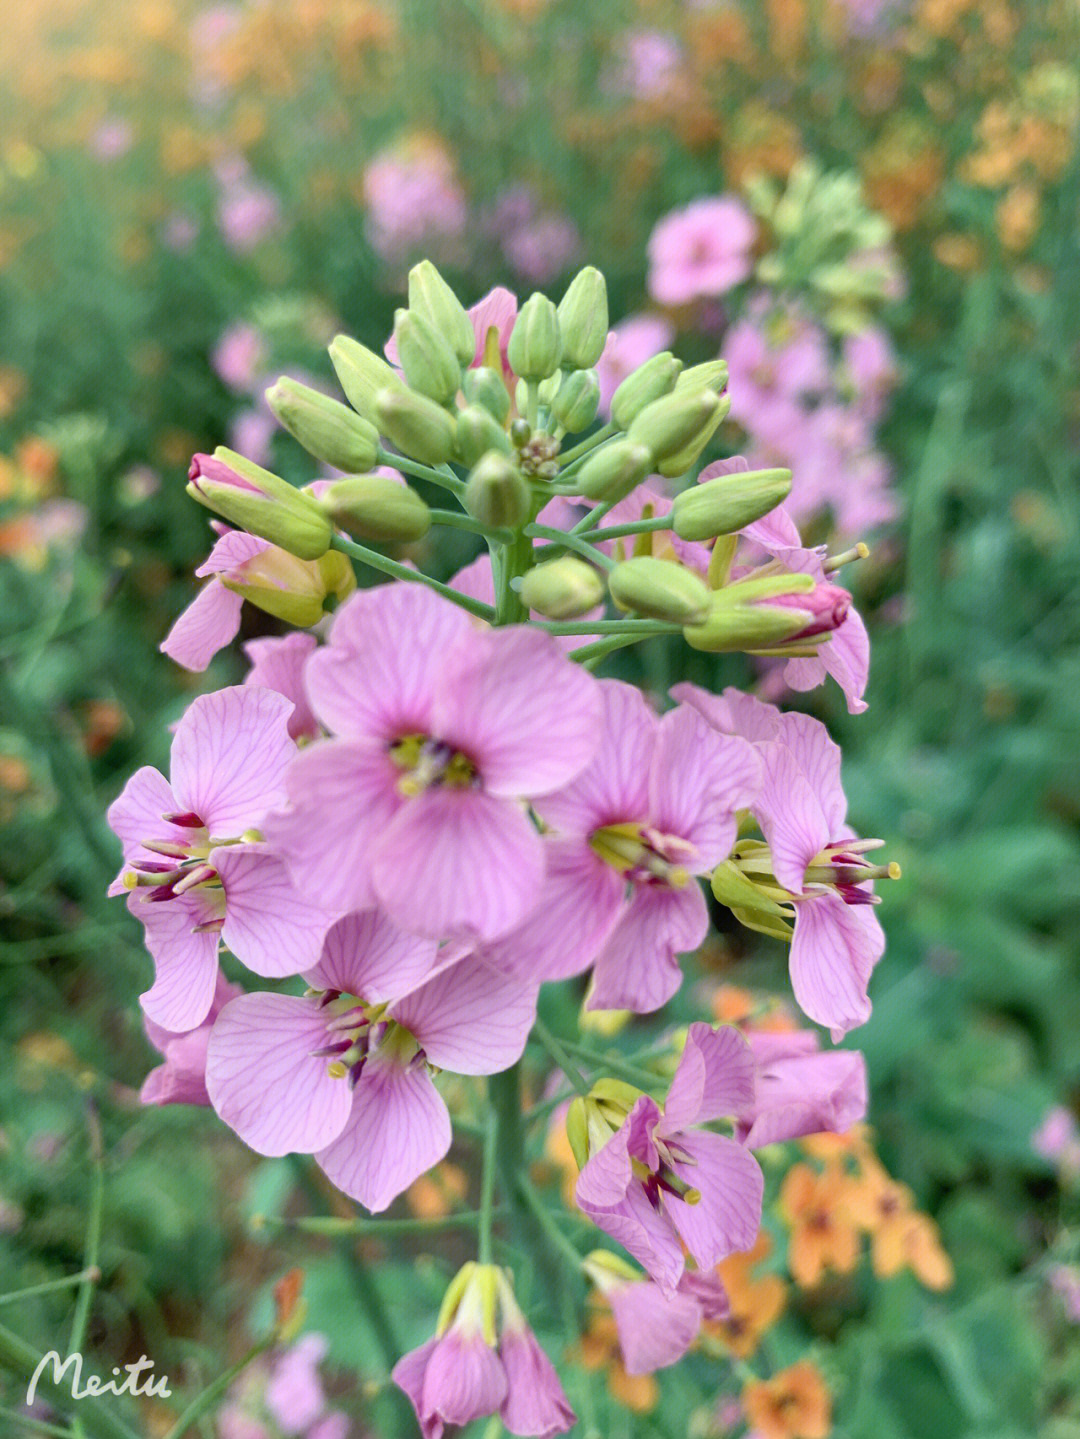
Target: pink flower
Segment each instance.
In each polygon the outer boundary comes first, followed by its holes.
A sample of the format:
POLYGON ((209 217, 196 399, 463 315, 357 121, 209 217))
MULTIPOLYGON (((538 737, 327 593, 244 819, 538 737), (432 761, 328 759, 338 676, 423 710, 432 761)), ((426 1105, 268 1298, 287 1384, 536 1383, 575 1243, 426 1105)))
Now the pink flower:
POLYGON ((563 657, 552 637, 526 627, 478 628, 464 611, 417 585, 397 583, 359 592, 336 612, 328 642, 307 662, 306 683, 314 715, 334 738, 313 744, 299 754, 287 780, 290 807, 271 821, 268 828, 302 886, 313 888, 340 910, 365 907, 377 900, 400 926, 435 938, 463 932, 490 941, 516 927, 538 900, 544 869, 544 847, 523 803, 555 791, 578 775, 595 754, 600 698, 596 680, 563 657))
POLYGON ((603 88, 644 100, 656 100, 672 93, 685 72, 686 57, 677 39, 668 32, 650 29, 628 31, 617 40, 617 62, 602 79, 603 88))
POLYGON ((674 340, 674 328, 666 318, 658 315, 642 314, 629 316, 610 330, 604 351, 596 367, 600 386, 600 411, 609 418, 611 398, 621 382, 633 371, 654 355, 668 349, 674 340))
POLYGON ((452 1139, 449 1113, 430 1076, 429 1065, 461 1074, 491 1074, 507 1068, 519 1058, 535 1017, 537 987, 495 975, 473 955, 446 957, 436 970, 436 942, 405 934, 376 910, 346 916, 330 927, 319 963, 304 975, 315 994, 303 997, 270 993, 249 993, 227 1005, 215 1024, 208 1047, 207 1090, 218 1115, 255 1151, 268 1156, 310 1152, 336 1186, 372 1211, 384 1210, 405 1188, 444 1157, 452 1139))
POLYGON ((711 1270, 726 1255, 751 1249, 760 1226, 764 1178, 755 1160, 739 1142, 698 1127, 718 1118, 739 1113, 753 1103, 754 1065, 750 1048, 735 1029, 692 1024, 663 1109, 643 1094, 606 1144, 590 1157, 578 1178, 575 1194, 578 1205, 597 1225, 626 1248, 670 1299, 676 1292, 685 1269, 683 1243, 701 1270, 711 1270))
POLYGON ((288 722, 290 736, 295 740, 316 738, 321 732, 308 703, 303 675, 307 660, 318 646, 314 636, 293 631, 283 637, 265 637, 246 642, 242 647, 252 666, 244 680, 244 685, 253 685, 275 691, 293 703, 293 709, 288 722))
POLYGON ((728 855, 736 835, 736 811, 747 806, 756 793, 760 774, 750 745, 718 735, 691 710, 682 707, 658 719, 637 689, 615 680, 601 681, 603 708, 596 726, 600 746, 593 764, 569 786, 538 800, 536 808, 549 828, 547 879, 534 919, 488 954, 493 963, 515 966, 538 979, 564 978, 595 964, 590 1008, 627 1008, 644 1013, 659 1008, 677 990, 681 977, 677 955, 696 949, 709 927, 705 901, 692 876, 705 874, 728 855))
POLYGON ((517 273, 534 284, 545 284, 566 270, 580 250, 581 244, 580 234, 572 219, 565 215, 542 211, 527 223, 503 236, 502 247, 505 258, 517 273))
POLYGON ((123 157, 132 147, 135 138, 133 126, 126 117, 111 117, 104 120, 92 134, 88 143, 91 153, 100 160, 107 161, 123 157))
POLYGON ((420 140, 393 151, 380 152, 366 167, 363 177, 364 200, 368 208, 367 235, 373 249, 385 260, 400 261, 421 248, 441 245, 462 235, 468 220, 467 205, 449 157, 440 146, 420 140))
POLYGON ((818 1037, 811 1030, 775 1033, 760 1031, 747 1035, 757 1068, 753 1103, 738 1115, 737 1137, 751 1149, 824 1132, 841 1134, 865 1118, 868 1099, 865 1061, 859 1052, 838 1050, 820 1053, 818 1037))
MULTIPOLYGON (((498 346, 504 372, 509 373, 507 346, 517 315, 517 300, 515 294, 504 287, 496 286, 467 310, 476 334, 476 352, 469 368, 475 368, 485 363, 484 355, 490 330, 494 329, 497 336, 498 346)), ((390 363, 399 366, 399 358, 396 337, 391 334, 384 347, 384 352, 390 363)))
POLYGON ((264 337, 255 326, 248 324, 236 324, 228 328, 222 335, 211 356, 213 368, 226 385, 235 391, 250 392, 255 388, 266 360, 264 337))
POLYGON ((860 411, 871 424, 880 419, 888 397, 897 382, 897 361, 889 333, 881 327, 872 326, 845 339, 843 345, 843 365, 860 411))
POLYGON ((646 1374, 672 1365, 682 1358, 698 1335, 703 1322, 724 1319, 730 1312, 726 1293, 716 1272, 684 1271, 670 1296, 653 1280, 623 1272, 623 1263, 605 1251, 596 1251, 583 1266, 611 1306, 625 1368, 629 1374, 646 1374))
POLYGON ((108 822, 123 844, 125 865, 109 893, 130 892, 129 907, 145 926, 147 946, 156 963, 156 984, 140 998, 147 1015, 162 1028, 179 1034, 198 1027, 210 1012, 217 988, 219 940, 251 970, 269 978, 301 973, 317 960, 332 915, 292 885, 282 862, 262 840, 258 828, 269 809, 283 800, 285 771, 296 748, 287 731, 292 705, 280 695, 259 688, 232 687, 195 699, 177 726, 171 749, 171 782, 150 766, 136 771, 108 812, 108 822))
POLYGON ((756 223, 741 201, 732 195, 701 198, 659 220, 648 241, 649 270, 647 284, 650 296, 663 305, 678 305, 723 294, 751 275, 751 252, 756 235, 756 223))
POLYGON ((1035 1153, 1059 1165, 1064 1174, 1080 1174, 1080 1130, 1071 1111, 1062 1105, 1053 1105, 1046 1113, 1031 1137, 1031 1145, 1035 1153))
POLYGON ((299 1434, 310 1429, 326 1412, 327 1402, 318 1368, 329 1348, 325 1335, 310 1333, 303 1336, 277 1359, 271 1370, 264 1394, 266 1406, 271 1416, 286 1435, 299 1434))
POLYGON ((210 1106, 205 1084, 206 1056, 209 1037, 214 1021, 226 1003, 243 993, 241 988, 226 981, 219 972, 210 1009, 200 1026, 185 1033, 173 1033, 156 1024, 144 1014, 144 1027, 151 1044, 163 1055, 165 1062, 148 1073, 140 1091, 140 1101, 147 1105, 188 1104, 210 1106))
POLYGON ((781 444, 792 454, 795 443, 792 433, 802 430, 806 397, 825 391, 830 382, 827 339, 820 327, 794 311, 774 312, 770 300, 760 298, 749 306, 748 316, 732 325, 724 344, 724 354, 729 366, 728 392, 731 402, 731 416, 753 434, 767 442, 781 444))
POLYGON ((224 188, 217 205, 217 218, 222 237, 229 248, 239 254, 247 254, 281 225, 281 205, 277 196, 270 188, 247 176, 224 188))

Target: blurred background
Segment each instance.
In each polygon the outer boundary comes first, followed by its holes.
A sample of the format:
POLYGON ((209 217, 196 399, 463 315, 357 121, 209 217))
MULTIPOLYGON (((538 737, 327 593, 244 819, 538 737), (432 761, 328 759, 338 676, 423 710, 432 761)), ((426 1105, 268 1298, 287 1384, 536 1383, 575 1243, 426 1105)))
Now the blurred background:
MULTIPOLYGON (((846 571, 874 645, 867 711, 849 716, 835 686, 801 698, 841 739, 853 823, 903 865, 881 908, 890 948, 873 981, 874 1018, 851 1041, 867 1053, 875 1153, 939 1232, 949 1269, 920 1276, 870 1245, 857 1270, 804 1286, 787 1276, 772 1365, 812 1352, 832 1396, 833 1433, 856 1439, 1077 1439, 1080 1434, 1080 452, 1080 91, 1075 0, 235 0, 30 0, 6 10, 0 46, 0 1291, 45 1283, 81 1269, 101 1201, 98 1286, 86 1344, 103 1373, 142 1354, 197 1388, 239 1356, 270 1314, 269 1283, 300 1262, 316 1347, 295 1362, 331 1395, 306 1428, 239 1391, 229 1402, 262 1431, 210 1420, 203 1434, 277 1436, 348 1417, 325 1436, 411 1433, 385 1396, 386 1360, 367 1306, 373 1284, 413 1343, 427 1332, 443 1272, 422 1245, 402 1255, 256 1227, 252 1215, 286 1215, 310 1180, 286 1161, 257 1161, 206 1111, 139 1106, 138 1090, 154 1062, 135 999, 151 975, 136 923, 104 891, 120 860, 103 812, 134 768, 165 759, 169 725, 194 693, 242 677, 240 654, 224 651, 205 675, 187 674, 157 652, 209 547, 205 513, 183 495, 190 454, 224 442, 298 480, 312 477, 260 397, 282 371, 333 389, 325 343, 341 328, 381 350, 411 262, 429 255, 470 304, 494 285, 559 294, 578 264, 606 272, 616 338, 600 367, 607 387, 655 350, 729 359, 735 407, 716 448, 794 469, 793 509, 813 540, 870 543, 871 557, 846 571), (754 220, 738 285, 710 272, 722 196, 754 220)), ((715 1399, 731 1370, 723 1346, 643 1385, 619 1374, 600 1333, 572 1361, 600 1396, 606 1435, 744 1434, 745 1416, 715 1399)), ((696 994, 783 986, 784 956, 776 944, 733 933, 701 959, 696 994)), ((71 1290, 12 1304, 0 1318, 42 1352, 68 1331, 71 1290)), ((732 659, 696 656, 695 679, 782 691, 780 677, 732 659)), ((683 655, 653 641, 623 671, 656 690, 686 673, 683 655)), ((468 1157, 400 1212, 441 1213, 465 1191, 468 1157)), ((440 576, 472 558, 465 535, 411 552, 440 576)), ((274 622, 245 605, 245 638, 274 631, 274 622)), ((171 1420, 147 1406, 146 1433, 165 1433, 171 1420)))

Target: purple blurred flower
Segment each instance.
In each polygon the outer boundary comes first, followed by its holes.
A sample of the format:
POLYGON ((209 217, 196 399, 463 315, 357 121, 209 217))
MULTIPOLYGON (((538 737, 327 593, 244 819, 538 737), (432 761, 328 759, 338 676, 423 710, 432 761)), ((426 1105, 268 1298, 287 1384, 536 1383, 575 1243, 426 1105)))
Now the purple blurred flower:
POLYGON ((648 242, 649 270, 647 284, 651 297, 663 305, 678 305, 723 294, 748 277, 752 269, 751 251, 756 235, 756 223, 740 199, 730 195, 700 198, 682 209, 671 212, 657 223, 648 242))

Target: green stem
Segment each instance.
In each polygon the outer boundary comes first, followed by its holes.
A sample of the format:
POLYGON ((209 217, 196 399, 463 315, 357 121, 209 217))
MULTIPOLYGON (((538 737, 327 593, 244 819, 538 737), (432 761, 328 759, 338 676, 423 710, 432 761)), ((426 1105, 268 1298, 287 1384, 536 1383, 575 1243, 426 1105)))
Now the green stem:
POLYGON ((526 381, 526 418, 532 430, 536 430, 538 425, 539 405, 539 384, 536 380, 526 381))
POLYGON ((679 625, 657 620, 646 619, 606 620, 570 622, 536 622, 537 626, 554 635, 632 635, 636 638, 645 638, 653 635, 682 633, 679 625))
POLYGON ((490 606, 474 599, 429 576, 344 537, 334 536, 332 546, 376 570, 399 580, 423 584, 470 613, 490 622, 495 619, 495 610, 490 606))
POLYGON ((569 658, 589 669, 612 652, 636 643, 647 637, 636 633, 598 641, 594 644, 578 647, 570 653, 569 658))
POLYGON ((531 538, 522 529, 511 542, 500 549, 496 598, 495 625, 503 625, 525 623, 528 619, 528 610, 511 581, 525 574, 534 562, 534 552, 531 538))
POLYGON ((567 1267, 580 1277, 582 1259, 580 1254, 561 1231, 526 1174, 522 1172, 518 1177, 518 1186, 520 1194, 538 1222, 549 1245, 567 1267))
POLYGON ((612 1055, 598 1053, 580 1044, 567 1040, 564 1045, 577 1058, 598 1069, 605 1070, 638 1086, 653 1089, 662 1086, 665 1082, 662 1077, 612 1055))
POLYGON ((613 423, 609 422, 579 443, 579 444, 559 456, 564 468, 586 455, 596 447, 618 432, 618 428, 613 423))
POLYGON ((590 541, 594 543, 610 540, 625 536, 658 531, 669 531, 672 527, 670 514, 665 516, 631 522, 596 530, 588 530, 590 541))
POLYGON ((532 524, 526 527, 525 533, 531 537, 550 540, 554 545, 574 550, 588 561, 608 570, 613 569, 616 562, 603 552, 593 547, 588 541, 567 532, 539 524, 532 524))
POLYGON ((58 1439, 72 1439, 73 1430, 30 1417, 28 1414, 0 1407, 0 1418, 9 1420, 12 1424, 11 1433, 38 1434, 48 1436, 58 1436, 58 1439), (18 1429, 13 1426, 17 1424, 22 1427, 18 1429))
MULTIPOLYGON (((102 1398, 87 1396, 78 1400, 80 1419, 87 1434, 93 1439, 139 1439, 138 1434, 114 1414, 115 1399, 111 1398, 107 1404, 102 1398)), ((28 1385, 43 1357, 10 1330, 0 1324, 0 1367, 12 1374, 24 1385, 28 1385)), ((69 1411, 73 1402, 71 1389, 56 1383, 50 1377, 53 1371, 50 1365, 38 1377, 36 1393, 60 1413, 69 1411)))
POLYGON ((445 1229, 475 1227, 482 1217, 479 1210, 467 1210, 436 1218, 350 1219, 328 1216, 310 1216, 293 1219, 282 1219, 261 1215, 253 1216, 251 1223, 254 1229, 267 1229, 275 1232, 294 1231, 335 1238, 380 1238, 422 1236, 445 1229))
POLYGON ((220 1375, 193 1400, 166 1434, 164 1439, 182 1439, 202 1417, 214 1411, 235 1379, 256 1359, 272 1347, 277 1337, 276 1331, 272 1331, 268 1336, 250 1349, 243 1358, 220 1375))
POLYGON ((85 1269, 76 1274, 30 1286, 22 1289, 0 1294, 0 1306, 22 1301, 26 1299, 78 1285, 87 1282, 93 1283, 100 1279, 102 1273, 96 1266, 85 1269))
POLYGON ((590 1086, 559 1041, 538 1018, 534 1023, 533 1032, 573 1086, 579 1095, 588 1094, 590 1086))
POLYGON ((445 489, 459 497, 464 493, 465 484, 448 469, 439 470, 388 451, 379 446, 375 455, 380 463, 445 489))
POLYGON ((582 534, 597 527, 598 522, 608 514, 618 501, 612 500, 601 502, 593 507, 586 516, 573 527, 571 533, 582 534))
POLYGON ((84 1257, 84 1276, 77 1295, 68 1350, 68 1354, 82 1351, 95 1284, 100 1275, 98 1264, 101 1234, 104 1196, 104 1170, 100 1124, 93 1102, 88 1102, 87 1113, 89 1148, 92 1168, 91 1177, 91 1192, 84 1257))
POLYGON ((488 1095, 497 1125, 495 1155, 500 1188, 509 1213, 516 1240, 530 1240, 528 1214, 524 1209, 518 1187, 519 1177, 524 1169, 524 1135, 520 1098, 520 1080, 521 1068, 520 1063, 488 1079, 488 1095))
POLYGON ((498 1128, 494 1106, 489 1105, 486 1118, 482 1163, 478 1244, 478 1257, 481 1264, 490 1264, 492 1259, 492 1226, 498 1128))
POLYGON ((474 533, 497 542, 505 543, 512 537, 509 531, 489 527, 461 512, 436 508, 432 508, 430 512, 432 523, 449 528, 454 528, 474 533))

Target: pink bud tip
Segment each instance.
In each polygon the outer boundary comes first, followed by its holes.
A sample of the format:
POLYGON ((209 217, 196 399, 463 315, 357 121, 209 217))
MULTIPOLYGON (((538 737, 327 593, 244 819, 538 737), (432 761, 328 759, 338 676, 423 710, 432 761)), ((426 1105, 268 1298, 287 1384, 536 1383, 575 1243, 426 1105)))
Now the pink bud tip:
POLYGON ((807 625, 785 642, 790 643, 830 633, 837 629, 848 616, 852 601, 850 594, 840 587, 827 583, 819 583, 809 594, 792 594, 773 597, 766 602, 771 606, 775 605, 807 612, 811 617, 807 625))

